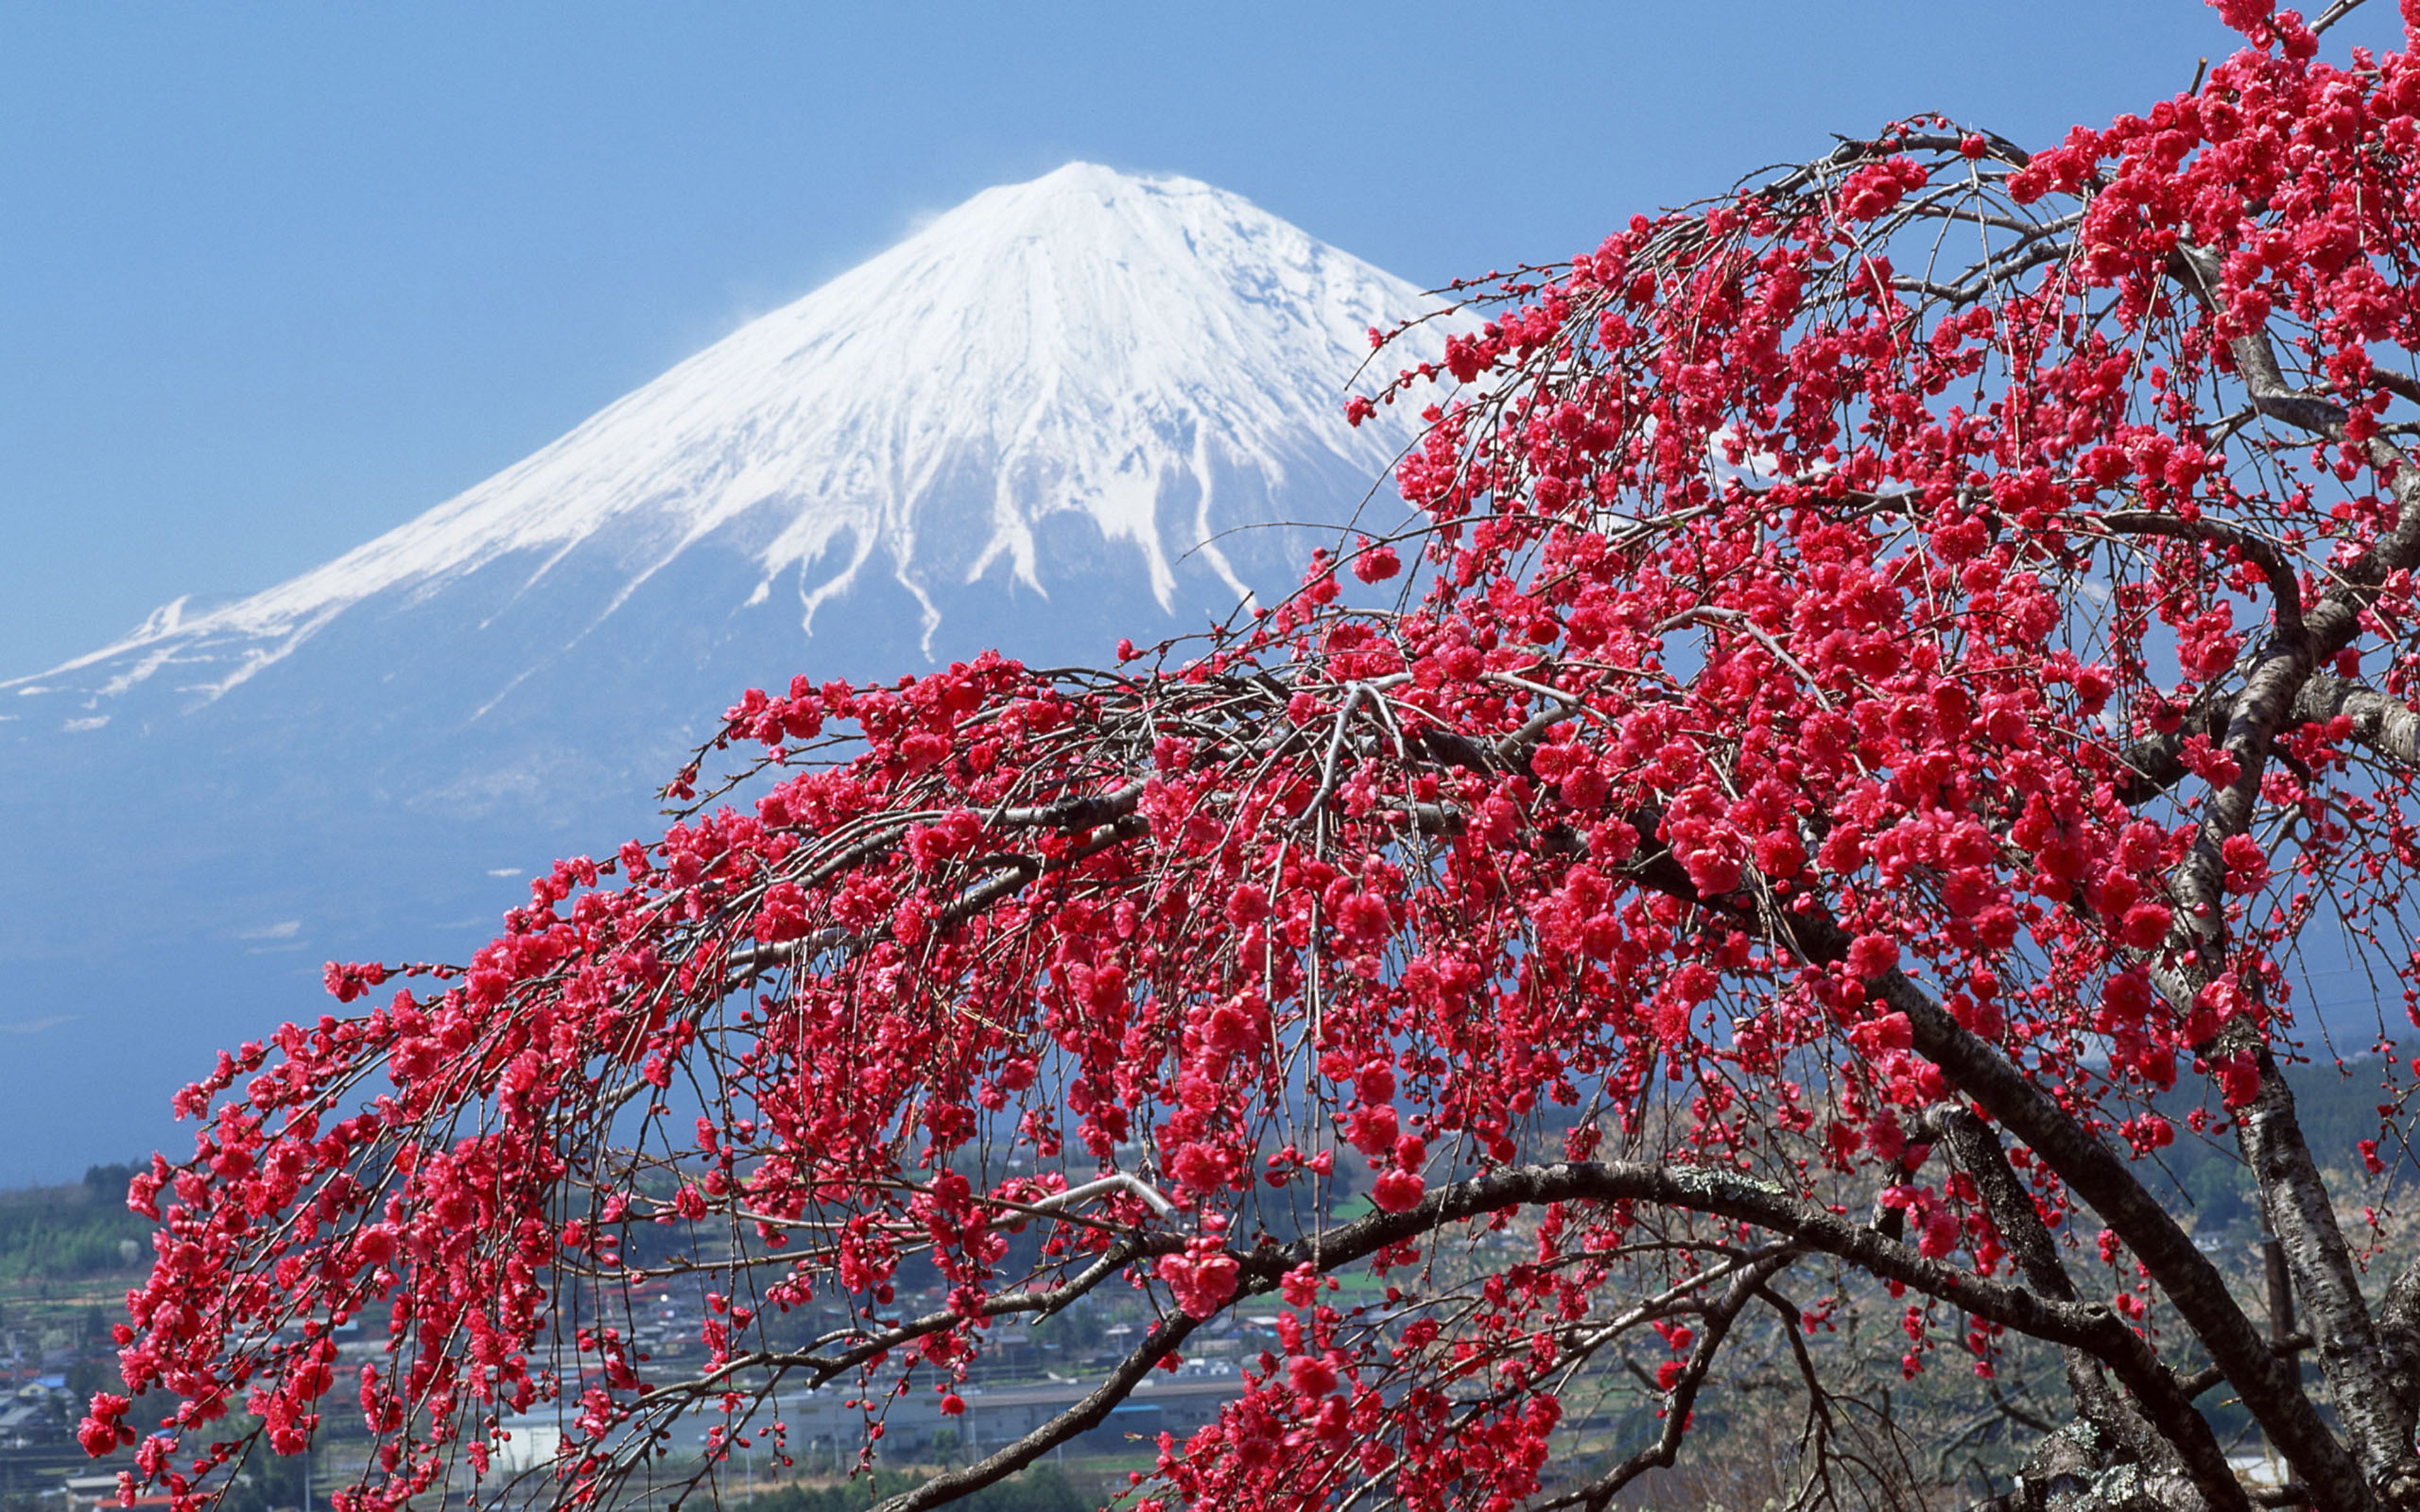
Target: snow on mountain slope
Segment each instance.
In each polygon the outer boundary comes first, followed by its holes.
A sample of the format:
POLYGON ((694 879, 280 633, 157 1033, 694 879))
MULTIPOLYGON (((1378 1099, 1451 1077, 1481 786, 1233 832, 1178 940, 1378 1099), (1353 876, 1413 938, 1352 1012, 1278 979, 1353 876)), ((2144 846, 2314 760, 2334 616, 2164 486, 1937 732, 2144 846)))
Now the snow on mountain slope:
POLYGON ((547 592, 549 574, 582 548, 609 547, 616 580, 591 603, 576 636, 618 609, 668 563, 711 538, 736 546, 752 563, 749 602, 783 601, 799 631, 814 631, 817 609, 878 576, 913 598, 927 653, 951 594, 989 576, 1047 596, 1072 576, 1037 551, 1037 527, 1055 515, 1086 520, 1163 610, 1174 610, 1180 563, 1192 552, 1228 604, 1249 589, 1217 532, 1266 520, 1277 495, 1326 492, 1324 517, 1342 518, 1340 490, 1382 479, 1401 433, 1346 427, 1338 416, 1345 387, 1369 350, 1365 332, 1421 308, 1419 291, 1229 194, 1187 178, 1138 178, 1078 162, 1029 183, 984 192, 893 248, 693 357, 520 464, 318 570, 202 615, 170 605, 124 640, 15 686, 74 685, 87 705, 63 719, 103 717, 119 695, 165 673, 181 691, 214 699, 290 654, 337 615, 380 594, 430 595, 458 578, 510 561, 520 596, 547 592))
POLYGON ((1282 522, 1343 523, 1376 491, 1408 433, 1391 411, 1356 431, 1341 414, 1367 334, 1426 308, 1417 290, 1209 186, 1078 165, 974 197, 882 255, 705 350, 516 466, 317 570, 234 601, 178 600, 116 643, 0 690, 0 1183, 73 1173, 169 1136, 159 1111, 214 1048, 321 1011, 316 966, 327 958, 462 959, 547 863, 661 827, 650 793, 741 689, 809 676, 888 677, 995 645, 1036 664, 1102 660, 1123 634, 1146 642, 1230 612, 1245 591, 1290 587, 1316 533, 1282 522))

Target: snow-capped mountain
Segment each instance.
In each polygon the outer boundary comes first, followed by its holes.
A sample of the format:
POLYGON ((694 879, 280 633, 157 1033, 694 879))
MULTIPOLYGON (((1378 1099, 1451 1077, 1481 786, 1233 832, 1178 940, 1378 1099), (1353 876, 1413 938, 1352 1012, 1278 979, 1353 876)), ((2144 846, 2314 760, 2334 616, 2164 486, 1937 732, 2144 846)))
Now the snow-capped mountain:
POLYGON ((115 645, 0 687, 0 814, 23 859, 0 883, 0 1041, 1 1174, 85 1158, 32 1134, 26 1099, 55 1101, 64 1046, 99 1029, 170 1058, 156 1073, 139 1053, 109 1095, 149 1109, 207 1045, 318 1011, 307 986, 320 958, 460 954, 512 897, 508 874, 645 829, 649 791, 739 689, 791 676, 890 676, 996 644, 1031 662, 1097 661, 1122 634, 1144 642, 1227 613, 1247 592, 1289 584, 1312 536, 1283 522, 1343 523, 1383 483, 1404 430, 1343 424, 1341 403, 1370 350, 1366 333, 1426 308, 1417 289, 1207 184, 1073 164, 1032 182, 987 191, 799 301, 751 323, 498 475, 318 569, 230 603, 173 602, 115 645))
MULTIPOLYGON (((1046 558, 1039 542, 1054 519, 1081 521, 1103 548, 1094 558, 1172 611, 1187 555, 1200 564, 1191 595, 1222 611, 1249 588, 1218 532, 1265 521, 1290 490, 1349 504, 1381 476, 1399 436, 1337 422, 1343 389, 1369 352, 1366 332, 1419 309, 1417 290, 1227 193, 1189 179, 1141 179, 1079 162, 1032 182, 982 193, 896 247, 693 357, 515 467, 316 571, 205 614, 169 604, 124 640, 8 689, 58 702, 65 721, 112 717, 127 692, 162 677, 194 699, 218 698, 302 646, 337 616, 387 595, 426 602, 485 572, 510 575, 506 604, 557 595, 551 578, 592 571, 613 587, 601 600, 582 584, 583 635, 620 612, 666 567, 701 548, 728 552, 754 575, 740 602, 688 605, 676 613, 753 611, 805 635, 820 607, 884 579, 914 600, 924 652, 951 597, 985 581, 1048 598, 1050 576, 1071 587, 1083 570, 1046 558)), ((563 647, 516 646, 504 670, 520 676, 563 647)))

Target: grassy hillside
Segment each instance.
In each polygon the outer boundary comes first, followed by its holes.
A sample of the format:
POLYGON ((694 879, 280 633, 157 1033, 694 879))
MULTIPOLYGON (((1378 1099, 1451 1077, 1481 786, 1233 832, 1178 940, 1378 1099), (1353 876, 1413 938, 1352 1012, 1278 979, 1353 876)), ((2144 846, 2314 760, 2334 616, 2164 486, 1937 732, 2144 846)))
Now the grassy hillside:
POLYGON ((32 1281, 72 1282, 148 1268, 151 1224, 125 1208, 125 1191, 134 1167, 113 1165, 92 1166, 79 1184, 0 1192, 0 1283, 32 1281))

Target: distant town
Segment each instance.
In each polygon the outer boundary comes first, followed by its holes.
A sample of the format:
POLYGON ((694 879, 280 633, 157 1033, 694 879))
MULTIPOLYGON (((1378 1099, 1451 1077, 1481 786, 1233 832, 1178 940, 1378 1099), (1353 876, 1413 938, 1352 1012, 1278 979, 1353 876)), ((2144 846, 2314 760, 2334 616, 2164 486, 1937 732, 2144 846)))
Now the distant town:
MULTIPOLYGON (((793 1380, 752 1401, 740 1432, 751 1443, 709 1465, 705 1419, 680 1432, 657 1468, 651 1506, 710 1491, 712 1503, 767 1512, 845 1512, 899 1489, 936 1467, 967 1463, 1043 1424, 1092 1391, 1153 1318, 1145 1294, 1109 1287, 1039 1324, 1000 1323, 957 1391, 965 1411, 944 1415, 938 1392, 917 1392, 867 1406, 852 1380, 812 1390, 793 1380), (878 1473, 866 1473, 855 1458, 873 1420, 880 1423, 878 1473), (765 1429, 782 1422, 789 1463, 783 1466, 765 1429)), ((0 1512, 103 1512, 117 1505, 116 1464, 87 1459, 73 1434, 92 1392, 119 1385, 112 1326, 122 1319, 126 1293, 145 1278, 153 1227, 123 1205, 131 1165, 93 1165, 80 1182, 0 1193, 0 1512)), ((1041 1466, 967 1503, 977 1512, 1073 1512, 1100 1504, 1155 1462, 1161 1433, 1182 1439, 1212 1420, 1277 1341, 1275 1309, 1222 1316, 1194 1337, 1174 1370, 1156 1373, 1100 1426, 1062 1446, 1041 1466)), ((317 1512, 363 1469, 370 1442, 339 1389, 306 1460, 256 1455, 221 1503, 224 1512, 317 1512)), ((2258 1228, 2241 1165, 2216 1144, 2193 1138, 2164 1151, 2169 1183, 2198 1243, 2232 1275, 2256 1270, 2258 1228)), ((703 1298, 665 1285, 628 1297, 627 1329, 652 1369, 681 1375, 702 1362, 703 1298)), ((541 1500, 566 1421, 546 1407, 503 1424, 507 1434, 482 1490, 482 1503, 541 1500)), ((2346 1146, 2376 1118, 2368 1077, 2357 1064, 2350 1076, 2313 1067, 2295 1075, 2304 1119, 2318 1137, 2346 1146)), ((1654 1393, 1611 1391, 1565 1422, 1575 1450, 1629 1452, 1655 1437, 1654 1393)), ((385 1354, 384 1330, 353 1322, 339 1331, 339 1353, 349 1370, 385 1354)), ((906 1274, 895 1310, 917 1312, 941 1304, 939 1287, 918 1289, 906 1274)), ((845 1321, 837 1305, 798 1314, 799 1340, 845 1321)), ((2222 1407, 2214 1414, 2223 1430, 2242 1432, 2241 1411, 2222 1407)), ((1344 1195, 1331 1216, 1349 1216, 1366 1198, 1344 1195)))
MULTIPOLYGON (((147 1273, 152 1226, 123 1206, 131 1165, 94 1165, 79 1183, 0 1192, 0 1512, 92 1512, 118 1506, 116 1464, 88 1459, 73 1434, 93 1392, 119 1387, 113 1325, 122 1319, 126 1295, 147 1273)), ((883 1412, 885 1467, 962 1462, 1026 1432, 1084 1395, 1145 1319, 1139 1300, 1126 1319, 1114 1298, 1032 1327, 1001 1327, 963 1389, 964 1413, 944 1417, 932 1395, 898 1399, 883 1412)), ((1088 1488, 1150 1463, 1162 1431, 1184 1435, 1210 1420, 1237 1388, 1240 1358, 1258 1351, 1275 1319, 1245 1317, 1201 1341, 1176 1372, 1156 1377, 1099 1427, 1060 1449, 1043 1473, 973 1504, 988 1512, 1062 1512, 1096 1504, 1088 1488)), ((842 1384, 816 1391, 784 1389, 756 1409, 756 1422, 785 1421, 791 1466, 757 1442, 715 1473, 716 1495, 727 1504, 777 1497, 764 1512, 835 1512, 840 1504, 804 1501, 816 1488, 857 1504, 889 1485, 892 1474, 850 1476, 866 1413, 842 1384)), ((227 1512, 314 1512, 360 1469, 368 1441, 352 1414, 330 1412, 309 1462, 256 1455, 222 1504, 227 1512)), ((633 1337, 658 1365, 677 1368, 699 1349, 700 1300, 665 1289, 633 1306, 633 1337)), ((542 1411, 512 1421, 495 1470, 505 1478, 551 1462, 562 1442, 562 1426, 542 1411)), ((340 1332, 340 1355, 351 1365, 382 1354, 386 1339, 355 1322, 340 1332)), ((675 1458, 702 1465, 704 1427, 675 1458)))

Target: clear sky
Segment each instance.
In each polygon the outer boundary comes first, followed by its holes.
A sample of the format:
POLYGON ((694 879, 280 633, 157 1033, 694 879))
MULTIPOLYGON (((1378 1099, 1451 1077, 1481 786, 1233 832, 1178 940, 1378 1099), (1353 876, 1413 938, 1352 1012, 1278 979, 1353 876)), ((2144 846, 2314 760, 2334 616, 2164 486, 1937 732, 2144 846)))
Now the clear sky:
MULTIPOLYGON (((739 323, 799 295, 974 191, 1080 159, 1209 179, 1392 271, 1423 283, 1583 250, 1632 212, 1698 196, 1764 162, 1808 156, 1893 116, 1933 108, 2031 142, 2173 93, 2230 39, 2196 0, 2033 0, 2024 5, 1897 3, 1213 5, 411 4, 169 6, 0 0, 0 677, 32 671, 115 638, 170 597, 256 590, 336 554, 506 465, 739 323)), ((2374 0, 2329 43, 2396 38, 2395 6, 2374 0)))

